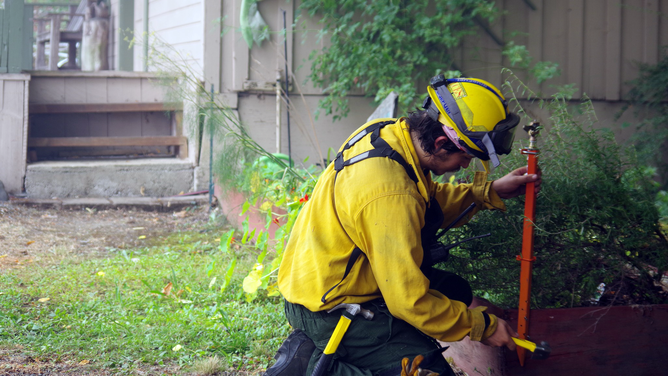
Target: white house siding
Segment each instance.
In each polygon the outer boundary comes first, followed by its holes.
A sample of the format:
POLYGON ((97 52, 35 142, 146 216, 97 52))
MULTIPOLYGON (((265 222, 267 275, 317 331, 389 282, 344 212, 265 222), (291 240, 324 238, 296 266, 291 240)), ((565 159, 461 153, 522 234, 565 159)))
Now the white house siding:
MULTIPOLYGON (((179 57, 174 56, 175 61, 182 61, 195 73, 201 77, 203 72, 203 58, 204 54, 203 47, 203 0, 149 0, 149 46, 159 46, 164 43, 169 45, 178 53, 179 57)), ((144 0, 135 0, 135 35, 142 35, 144 28, 144 0)), ((144 60, 142 43, 138 42, 134 48, 134 71, 143 71, 144 60)), ((149 65, 149 70, 153 70, 149 65)))

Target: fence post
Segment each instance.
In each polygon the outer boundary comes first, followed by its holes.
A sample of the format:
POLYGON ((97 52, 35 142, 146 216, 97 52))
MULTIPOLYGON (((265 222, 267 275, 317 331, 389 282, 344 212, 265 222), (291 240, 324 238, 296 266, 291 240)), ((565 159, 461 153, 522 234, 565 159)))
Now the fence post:
MULTIPOLYGON (((32 68, 24 61, 28 53, 32 53, 29 43, 25 38, 24 33, 30 33, 29 38, 32 38, 32 27, 27 27, 27 22, 32 15, 26 19, 24 9, 24 0, 5 0, 4 5, 4 9, 0 9, 0 73, 19 73, 25 69, 32 68)), ((30 64, 33 61, 29 60, 30 64)))
POLYGON ((8 46, 7 42, 9 22, 6 18, 7 13, 4 9, 0 9, 0 73, 7 73, 7 50, 8 46))
POLYGON ((22 63, 23 57, 24 10, 24 0, 5 0, 5 21, 9 23, 7 43, 7 73, 20 73, 23 69, 23 65, 22 63))
POLYGON ((24 5, 22 43, 22 70, 32 70, 34 65, 33 62, 33 45, 35 44, 35 40, 33 32, 33 28, 34 6, 32 5, 24 5))

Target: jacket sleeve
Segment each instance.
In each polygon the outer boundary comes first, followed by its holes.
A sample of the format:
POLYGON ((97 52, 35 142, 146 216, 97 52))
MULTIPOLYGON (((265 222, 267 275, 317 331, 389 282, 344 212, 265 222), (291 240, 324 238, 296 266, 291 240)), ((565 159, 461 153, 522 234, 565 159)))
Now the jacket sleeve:
POLYGON ((454 185, 448 184, 432 183, 435 190, 435 196, 441 206, 444 216, 443 228, 449 224, 472 203, 476 202, 476 206, 467 217, 458 222, 456 226, 460 226, 464 224, 478 211, 482 209, 490 209, 505 210, 506 207, 504 203, 492 187, 492 182, 487 180, 487 173, 478 171, 475 175, 473 183, 461 184, 454 185))
POLYGON ((420 270, 423 255, 420 236, 420 230, 424 224, 424 203, 422 199, 409 194, 394 193, 381 196, 371 200, 358 209, 355 219, 356 232, 354 241, 364 250, 381 293, 392 315, 407 322, 429 336, 442 341, 459 341, 469 334, 472 340, 480 341, 493 333, 496 326, 496 319, 492 314, 490 326, 485 331, 484 318, 481 309, 469 310, 464 303, 449 299, 438 291, 429 289, 429 281, 420 270))

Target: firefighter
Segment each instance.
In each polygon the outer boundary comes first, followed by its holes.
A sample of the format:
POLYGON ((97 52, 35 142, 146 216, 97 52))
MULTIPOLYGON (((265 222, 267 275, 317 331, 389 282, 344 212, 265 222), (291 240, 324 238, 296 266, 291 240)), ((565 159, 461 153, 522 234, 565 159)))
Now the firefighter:
POLYGON ((452 371, 442 355, 438 341, 453 342, 467 338, 491 346, 516 349, 511 337, 518 335, 504 320, 486 312, 484 307, 469 308, 473 299, 470 285, 461 277, 432 267, 442 248, 436 231, 449 225, 468 207, 474 208, 454 225, 461 226, 478 210, 506 210, 503 200, 524 194, 526 182, 536 182, 536 190, 540 189, 541 175, 527 175, 523 166, 494 181, 488 181, 486 173, 500 164, 499 155, 510 153, 519 116, 511 112, 502 93, 490 83, 474 78, 446 79, 440 75, 431 79, 423 108, 399 119, 378 119, 364 125, 352 134, 318 180, 311 197, 298 216, 285 251, 278 276, 278 287, 285 300, 285 315, 294 330, 278 351, 275 364, 266 371, 266 376, 311 374, 341 316, 341 311, 327 312, 341 303, 356 304, 375 313, 372 320, 354 319, 345 334, 327 370, 327 375, 400 376, 402 358, 426 357, 420 367, 448 376, 452 371), (481 161, 485 171, 476 172, 472 183, 453 185, 434 182, 431 175, 440 175, 469 167, 475 157, 481 161))

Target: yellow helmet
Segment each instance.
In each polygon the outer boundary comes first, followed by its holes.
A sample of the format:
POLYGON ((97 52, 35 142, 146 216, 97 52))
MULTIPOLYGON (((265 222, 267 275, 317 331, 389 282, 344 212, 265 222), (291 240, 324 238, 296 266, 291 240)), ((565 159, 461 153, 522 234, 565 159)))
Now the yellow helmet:
POLYGON ((520 120, 519 116, 508 111, 507 102, 499 90, 491 84, 483 80, 471 78, 456 78, 446 79, 442 74, 432 78, 428 87, 428 95, 425 99, 423 106, 431 118, 441 123, 446 134, 461 150, 465 151, 481 160, 486 171, 490 172, 489 161, 496 168, 500 163, 497 155, 510 153, 514 137, 515 130, 520 120))

